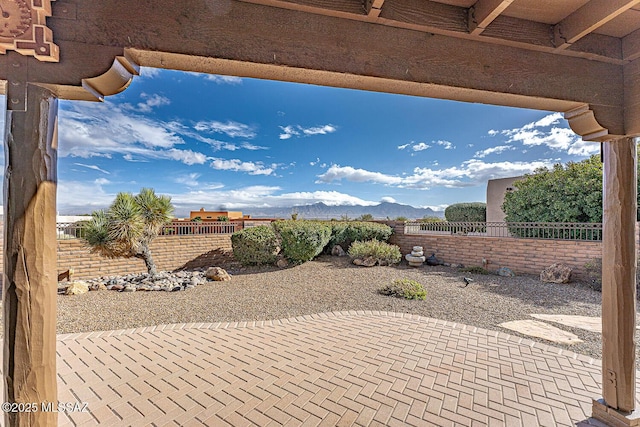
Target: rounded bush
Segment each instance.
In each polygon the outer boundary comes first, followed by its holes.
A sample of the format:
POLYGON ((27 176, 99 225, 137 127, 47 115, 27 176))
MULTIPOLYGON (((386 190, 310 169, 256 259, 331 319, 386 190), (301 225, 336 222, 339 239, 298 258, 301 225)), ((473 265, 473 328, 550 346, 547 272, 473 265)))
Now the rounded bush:
POLYGON ((280 238, 283 255, 290 261, 297 264, 311 260, 320 254, 329 241, 331 236, 331 228, 322 222, 301 220, 284 220, 274 222, 273 225, 280 238))
POLYGON ((371 240, 362 242, 360 241, 355 241, 349 249, 348 254, 353 258, 365 258, 372 257, 376 259, 379 264, 396 264, 401 261, 402 257, 399 246, 393 245, 373 239, 371 240))
POLYGON ((271 264, 275 262, 280 251, 279 240, 273 228, 269 225, 262 225, 257 227, 247 228, 234 233, 231 237, 234 258, 244 265, 252 265, 271 264))
POLYGON ((486 222, 486 203, 478 202, 474 203, 459 203, 448 206, 445 210, 445 217, 448 222, 486 222))
POLYGON ((327 225, 331 227, 331 238, 326 248, 326 252, 330 253, 332 249, 335 245, 339 245, 346 251, 354 241, 367 241, 373 239, 384 242, 388 241, 394 230, 387 225, 378 223, 361 221, 355 221, 345 222, 341 221, 339 222, 326 222, 327 225))

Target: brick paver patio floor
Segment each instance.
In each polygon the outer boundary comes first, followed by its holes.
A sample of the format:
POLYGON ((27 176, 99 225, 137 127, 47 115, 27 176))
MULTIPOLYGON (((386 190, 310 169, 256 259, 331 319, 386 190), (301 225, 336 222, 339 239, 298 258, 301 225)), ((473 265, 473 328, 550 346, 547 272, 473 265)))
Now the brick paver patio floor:
POLYGON ((593 398, 600 396, 600 361, 502 333, 412 315, 380 312, 344 312, 312 315, 280 321, 169 325, 128 330, 62 335, 58 337, 59 398, 61 402, 87 402, 89 412, 59 414, 60 425, 118 425, 243 426, 315 425, 410 426, 561 426, 588 423, 593 398))

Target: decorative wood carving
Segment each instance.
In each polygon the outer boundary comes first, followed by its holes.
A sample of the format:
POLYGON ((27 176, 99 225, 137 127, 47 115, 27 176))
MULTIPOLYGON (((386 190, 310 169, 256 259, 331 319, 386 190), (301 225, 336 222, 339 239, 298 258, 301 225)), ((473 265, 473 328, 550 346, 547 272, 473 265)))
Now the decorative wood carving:
POLYGON ((9 50, 14 50, 24 55, 33 56, 41 61, 54 62, 59 62, 59 47, 53 43, 52 31, 46 25, 46 17, 51 16, 51 0, 0 0, 0 53, 5 53, 9 50))

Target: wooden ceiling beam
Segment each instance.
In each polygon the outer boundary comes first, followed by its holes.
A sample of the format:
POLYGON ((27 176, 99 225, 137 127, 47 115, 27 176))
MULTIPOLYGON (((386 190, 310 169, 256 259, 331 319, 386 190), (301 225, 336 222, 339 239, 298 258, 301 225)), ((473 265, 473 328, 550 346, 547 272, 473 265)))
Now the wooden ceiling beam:
POLYGON ((365 2, 365 12, 369 18, 376 18, 380 15, 384 0, 364 0, 365 2))
POLYGON ((562 50, 568 49, 572 44, 636 5, 640 4, 640 0, 591 0, 583 6, 571 14, 554 26, 554 42, 557 49, 562 50))
POLYGON ((514 0, 478 0, 469 10, 468 21, 469 33, 473 35, 478 35, 484 31, 488 25, 492 23, 514 0))
POLYGON ((622 39, 622 51, 623 59, 627 61, 634 61, 640 58, 640 30, 636 30, 622 39))
POLYGON ((358 21, 373 22, 383 25, 467 39, 480 40, 496 44, 540 51, 559 53, 563 55, 579 57, 621 65, 628 61, 623 60, 620 48, 620 38, 600 35, 595 46, 590 45, 591 38, 584 42, 574 44, 570 49, 558 51, 554 43, 553 26, 532 21, 498 15, 486 29, 478 35, 470 34, 468 23, 468 9, 430 1, 412 0, 385 0, 384 9, 376 10, 373 6, 375 0, 364 0, 371 3, 361 4, 357 14, 351 1, 338 0, 239 0, 248 3, 259 4, 358 21))

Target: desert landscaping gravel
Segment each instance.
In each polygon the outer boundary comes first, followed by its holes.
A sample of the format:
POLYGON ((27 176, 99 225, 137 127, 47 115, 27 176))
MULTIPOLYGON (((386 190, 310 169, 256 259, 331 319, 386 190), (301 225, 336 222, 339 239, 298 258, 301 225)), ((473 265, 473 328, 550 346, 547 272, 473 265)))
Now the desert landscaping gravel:
MULTIPOLYGON (((601 316, 601 294, 583 283, 557 284, 544 283, 534 276, 519 275, 515 277, 472 274, 443 266, 413 268, 404 263, 398 266, 359 267, 352 265, 347 257, 322 256, 304 264, 282 269, 275 267, 242 267, 236 264, 221 265, 232 275, 232 281, 210 282, 182 292, 134 292, 96 291, 74 296, 58 295, 58 333, 69 333, 121 329, 175 323, 270 320, 324 312, 352 310, 386 311, 408 313, 519 335, 498 325, 506 321, 528 319, 533 313, 591 316, 601 316), (427 292, 426 301, 407 300, 381 295, 376 292, 384 285, 400 278, 413 279, 423 284, 427 292), (463 277, 471 277, 474 281, 464 288, 463 277)), ((557 327, 575 334, 585 342, 571 345, 562 345, 532 338, 537 341, 601 359, 601 337, 599 333, 553 324, 557 327)))

